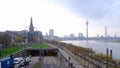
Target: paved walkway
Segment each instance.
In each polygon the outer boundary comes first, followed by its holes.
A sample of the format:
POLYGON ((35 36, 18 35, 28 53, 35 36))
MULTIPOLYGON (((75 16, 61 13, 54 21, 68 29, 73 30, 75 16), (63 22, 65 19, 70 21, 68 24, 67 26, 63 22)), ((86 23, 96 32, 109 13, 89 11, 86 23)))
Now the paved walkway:
POLYGON ((48 56, 44 57, 43 61, 42 68, 59 68, 60 67, 59 64, 58 59, 55 57, 51 56, 48 56))
POLYGON ((74 64, 72 65, 76 68, 84 68, 82 65, 71 57, 70 60, 69 59, 69 55, 63 50, 62 49, 50 44, 47 44, 53 47, 58 48, 61 53, 64 57, 69 60, 69 63, 70 62, 74 64))

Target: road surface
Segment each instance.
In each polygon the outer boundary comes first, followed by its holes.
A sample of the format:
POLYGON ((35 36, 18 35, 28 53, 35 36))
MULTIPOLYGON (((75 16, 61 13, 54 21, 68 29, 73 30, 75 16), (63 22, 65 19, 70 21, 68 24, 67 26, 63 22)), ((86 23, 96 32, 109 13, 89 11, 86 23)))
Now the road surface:
POLYGON ((42 68, 59 68, 59 62, 57 58, 53 56, 45 56, 43 60, 43 63, 42 68))

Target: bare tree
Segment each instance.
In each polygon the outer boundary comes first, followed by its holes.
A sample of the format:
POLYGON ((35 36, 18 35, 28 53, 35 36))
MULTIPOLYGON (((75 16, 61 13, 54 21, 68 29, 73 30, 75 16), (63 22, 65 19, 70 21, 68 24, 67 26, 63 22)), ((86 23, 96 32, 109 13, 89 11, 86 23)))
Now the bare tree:
POLYGON ((2 46, 6 48, 11 44, 11 36, 9 34, 5 33, 2 35, 1 36, 0 43, 4 45, 2 46))

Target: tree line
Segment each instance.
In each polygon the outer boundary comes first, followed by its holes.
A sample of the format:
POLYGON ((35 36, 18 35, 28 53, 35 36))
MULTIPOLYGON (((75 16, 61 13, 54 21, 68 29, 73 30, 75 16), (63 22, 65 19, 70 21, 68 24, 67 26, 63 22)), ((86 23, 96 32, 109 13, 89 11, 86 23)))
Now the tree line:
POLYGON ((22 37, 21 36, 17 36, 12 38, 12 36, 11 35, 7 33, 4 33, 0 35, 0 45, 1 43, 3 48, 8 48, 9 46, 16 45, 20 45, 22 42, 22 37))

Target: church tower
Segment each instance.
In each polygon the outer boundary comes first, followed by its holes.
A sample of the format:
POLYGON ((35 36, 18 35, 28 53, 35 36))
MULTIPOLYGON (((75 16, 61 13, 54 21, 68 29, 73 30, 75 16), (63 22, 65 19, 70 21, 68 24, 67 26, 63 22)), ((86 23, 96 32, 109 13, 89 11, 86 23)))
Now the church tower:
POLYGON ((29 32, 34 33, 34 27, 32 21, 32 16, 30 22, 29 32))
POLYGON ((34 43, 34 28, 32 20, 32 18, 31 16, 30 22, 29 33, 27 34, 29 34, 28 38, 28 42, 32 43, 33 41, 34 43))

